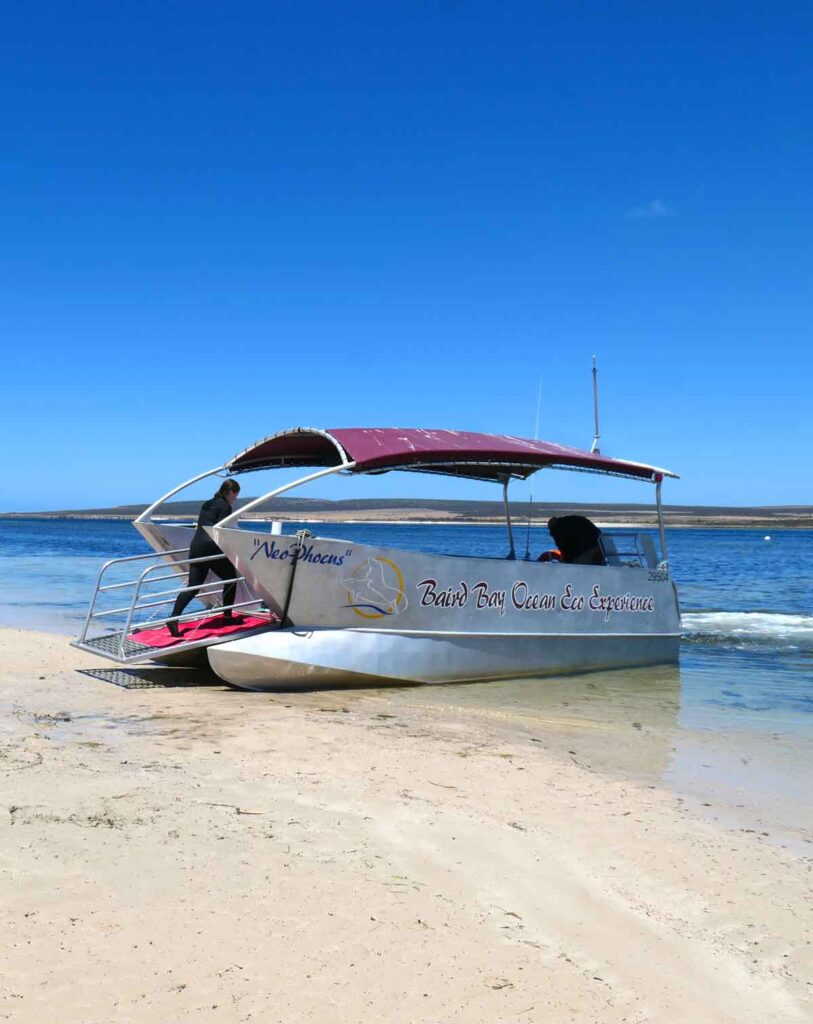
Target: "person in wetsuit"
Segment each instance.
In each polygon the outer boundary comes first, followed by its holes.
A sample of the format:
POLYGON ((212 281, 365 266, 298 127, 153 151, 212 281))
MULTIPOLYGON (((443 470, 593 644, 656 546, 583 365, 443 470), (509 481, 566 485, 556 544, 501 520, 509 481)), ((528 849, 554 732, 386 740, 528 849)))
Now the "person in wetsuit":
POLYGON ((229 607, 235 603, 237 583, 228 581, 236 580, 238 574, 235 568, 207 533, 203 527, 212 526, 231 514, 240 489, 239 482, 229 477, 222 484, 214 496, 202 505, 189 551, 189 558, 193 559, 221 555, 211 561, 189 565, 188 587, 178 593, 167 627, 172 636, 181 637, 177 620, 202 586, 209 571, 227 582, 223 590, 223 604, 229 608, 223 613, 226 618, 233 618, 233 610, 229 607))

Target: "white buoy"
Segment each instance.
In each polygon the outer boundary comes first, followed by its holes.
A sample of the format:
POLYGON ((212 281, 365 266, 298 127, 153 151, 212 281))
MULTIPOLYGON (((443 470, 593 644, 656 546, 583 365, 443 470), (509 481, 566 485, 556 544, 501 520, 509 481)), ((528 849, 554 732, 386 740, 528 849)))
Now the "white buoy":
POLYGON ((769 535, 765 535, 764 537, 764 541, 771 541, 771 536, 769 535))

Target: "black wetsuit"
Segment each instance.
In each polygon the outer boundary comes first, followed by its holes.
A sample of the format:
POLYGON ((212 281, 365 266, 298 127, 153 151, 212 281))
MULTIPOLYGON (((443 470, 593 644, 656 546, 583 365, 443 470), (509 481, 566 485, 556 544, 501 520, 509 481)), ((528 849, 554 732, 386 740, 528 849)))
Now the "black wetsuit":
MULTIPOLYGON (((190 565, 189 572, 188 586, 178 594, 171 615, 173 619, 181 615, 186 607, 194 598, 198 589, 203 585, 209 570, 225 581, 237 579, 237 572, 222 551, 205 531, 204 527, 214 525, 232 513, 233 509, 224 497, 217 495, 202 505, 197 524, 197 528, 192 540, 189 551, 189 559, 222 555, 212 561, 190 565)), ((223 604, 227 607, 235 603, 237 586, 236 582, 230 582, 223 587, 223 604)), ((224 614, 231 616, 230 610, 224 614)))

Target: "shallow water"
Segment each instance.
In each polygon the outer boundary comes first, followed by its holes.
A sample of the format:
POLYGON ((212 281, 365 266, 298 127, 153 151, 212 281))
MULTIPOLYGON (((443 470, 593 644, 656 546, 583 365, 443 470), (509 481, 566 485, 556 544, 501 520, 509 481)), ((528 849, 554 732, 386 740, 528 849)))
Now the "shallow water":
MULTIPOLYGON (((685 635, 679 667, 619 671, 552 679, 413 688, 392 692, 389 699, 486 717, 491 725, 537 739, 594 769, 666 783, 711 815, 782 833, 798 844, 806 841, 802 829, 812 827, 809 793, 813 779, 813 533, 801 531, 776 532, 768 543, 760 530, 674 530, 668 536, 670 563, 679 589, 685 635)), ((79 630, 98 569, 104 560, 149 550, 129 523, 116 521, 0 520, 0 624, 72 634, 79 630)), ((325 535, 431 552, 504 556, 506 535, 501 527, 371 524, 347 524, 310 528, 325 535)), ((531 530, 532 553, 551 545, 546 530, 531 530)))

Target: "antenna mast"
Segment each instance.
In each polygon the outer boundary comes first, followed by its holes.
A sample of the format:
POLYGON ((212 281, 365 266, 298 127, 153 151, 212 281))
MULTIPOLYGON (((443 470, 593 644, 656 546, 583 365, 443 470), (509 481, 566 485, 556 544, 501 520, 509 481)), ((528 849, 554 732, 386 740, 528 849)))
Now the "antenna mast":
POLYGON ((600 439, 598 401, 596 356, 593 354, 592 361, 593 393, 594 405, 594 435, 592 444, 590 450, 591 453, 600 453, 600 449, 599 445, 600 439))

